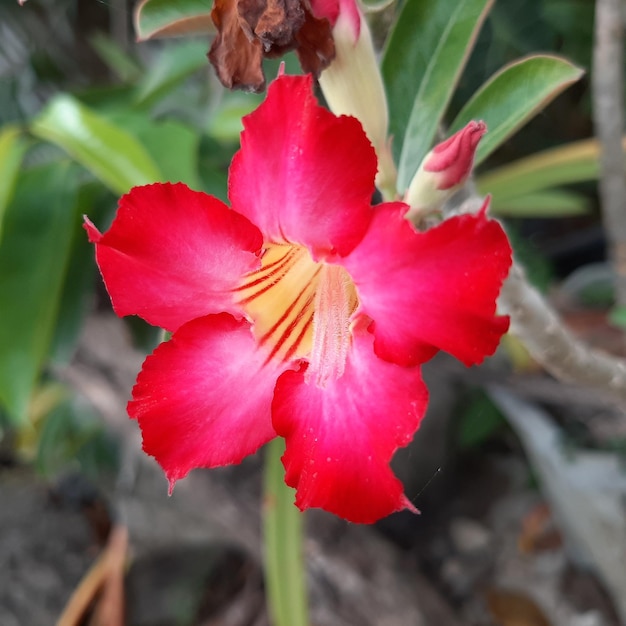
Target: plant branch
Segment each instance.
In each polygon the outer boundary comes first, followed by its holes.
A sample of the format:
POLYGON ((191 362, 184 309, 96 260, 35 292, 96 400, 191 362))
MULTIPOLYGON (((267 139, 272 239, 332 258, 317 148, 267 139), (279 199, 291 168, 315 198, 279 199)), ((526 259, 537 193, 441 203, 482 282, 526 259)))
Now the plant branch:
POLYGON ((626 178, 624 174, 624 161, 621 139, 624 130, 623 107, 623 67, 624 55, 623 50, 624 30, 622 12, 622 0, 596 0, 595 19, 595 40, 593 54, 592 91, 594 127, 601 151, 599 190, 604 227, 615 274, 615 295, 617 304, 626 306, 626 178))
MULTIPOLYGON (((523 269, 515 262, 508 277, 504 284, 499 302, 502 311, 511 317, 511 330, 523 343, 535 360, 556 377, 564 381, 610 393, 620 406, 626 408, 626 360, 617 358, 600 351, 593 349, 572 335, 556 312, 543 297, 538 290, 527 282, 523 269)), ((483 202, 474 192, 458 209, 460 213, 475 212, 483 202)))
POLYGON ((503 287, 500 300, 501 309, 511 317, 511 331, 520 338, 533 357, 552 374, 561 380, 609 392, 626 408, 626 361, 593 349, 577 339, 569 332, 563 321, 537 290, 527 282, 523 270, 515 263, 503 287))

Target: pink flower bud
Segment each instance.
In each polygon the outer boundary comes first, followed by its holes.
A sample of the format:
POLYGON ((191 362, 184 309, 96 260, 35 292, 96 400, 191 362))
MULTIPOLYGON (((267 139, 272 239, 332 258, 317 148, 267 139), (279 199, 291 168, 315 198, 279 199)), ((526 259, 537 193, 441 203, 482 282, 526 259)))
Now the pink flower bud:
POLYGON ((470 121, 465 127, 440 144, 436 145, 424 161, 424 171, 438 174, 436 184, 437 190, 446 190, 463 184, 471 172, 475 153, 478 143, 487 130, 486 124, 482 121, 470 121))
POLYGON ((360 34, 362 15, 356 0, 311 0, 311 7, 315 17, 328 19, 333 30, 337 25, 338 20, 344 21, 350 29, 352 43, 356 44, 360 34))
POLYGON ((407 191, 404 200, 411 208, 406 217, 412 220, 418 216, 438 209, 464 184, 471 172, 478 143, 487 130, 486 124, 482 121, 471 121, 462 129, 443 142, 435 146, 424 158, 407 191))

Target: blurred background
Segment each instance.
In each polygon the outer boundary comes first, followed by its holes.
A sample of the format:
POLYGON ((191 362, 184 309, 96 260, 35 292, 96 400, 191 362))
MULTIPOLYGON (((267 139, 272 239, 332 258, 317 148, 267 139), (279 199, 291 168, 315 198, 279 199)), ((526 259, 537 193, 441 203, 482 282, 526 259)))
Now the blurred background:
MULTIPOLYGON (((22 7, 12 0, 0 0, 0 626, 105 624, 106 611, 124 605, 127 626, 260 626, 269 623, 264 602, 259 529, 261 453, 237 467, 192 473, 168 499, 166 480, 153 462, 142 455, 139 431, 126 417, 125 405, 144 356, 158 344, 160 331, 138 320, 114 317, 81 225, 84 213, 103 230, 112 221, 118 197, 134 185, 161 180, 179 181, 226 200, 227 167, 238 146, 241 116, 255 108, 263 96, 225 91, 206 60, 211 35, 135 43, 132 0, 30 0, 22 7)), ((424 368, 432 399, 428 414, 412 445, 398 453, 393 464, 422 515, 397 514, 372 527, 357 527, 317 511, 307 514, 307 555, 313 625, 362 626, 611 626, 626 622, 626 415, 607 394, 561 383, 544 372, 515 337, 507 335, 499 352, 482 367, 469 370, 442 354, 424 368)), ((617 302, 598 195, 599 148, 593 137, 591 80, 595 3, 591 0, 497 0, 484 24, 445 118, 450 123, 475 91, 505 64, 535 52, 559 53, 588 72, 477 168, 476 185, 481 193, 493 192, 493 213, 504 221, 528 278, 558 310, 564 323, 585 345, 625 357, 626 308, 617 302)), ((374 34, 381 46, 398 7, 387 2, 370 7, 374 34)), ((297 61, 287 57, 288 71, 299 72, 297 61)), ((266 75, 276 74, 277 62, 268 64, 266 75)))

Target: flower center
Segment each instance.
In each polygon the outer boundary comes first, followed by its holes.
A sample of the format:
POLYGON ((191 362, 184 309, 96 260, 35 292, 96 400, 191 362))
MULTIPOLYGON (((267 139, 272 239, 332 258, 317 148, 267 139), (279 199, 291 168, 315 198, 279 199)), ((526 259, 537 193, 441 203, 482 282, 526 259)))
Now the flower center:
POLYGON ((338 379, 343 373, 350 343, 350 317, 357 307, 358 301, 356 289, 348 273, 340 266, 314 262, 306 247, 285 243, 271 243, 266 245, 260 269, 245 275, 243 284, 237 289, 240 303, 253 323, 254 333, 258 343, 269 350, 268 360, 274 358, 285 360, 304 358, 308 360, 307 381, 312 381, 323 387, 330 378, 338 379))

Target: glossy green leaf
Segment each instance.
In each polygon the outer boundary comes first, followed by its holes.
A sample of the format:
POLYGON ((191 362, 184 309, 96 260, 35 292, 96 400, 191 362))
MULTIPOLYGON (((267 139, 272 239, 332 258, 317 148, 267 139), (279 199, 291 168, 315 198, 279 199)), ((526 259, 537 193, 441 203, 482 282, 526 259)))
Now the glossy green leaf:
POLYGON ((213 32, 214 28, 210 15, 212 3, 207 0, 142 0, 135 9, 134 19, 136 35, 139 41, 160 37, 199 34, 213 32))
MULTIPOLYGON (((50 349, 50 359, 56 364, 66 365, 73 356, 83 325, 84 320, 93 306, 93 290, 97 274, 93 244, 89 243, 82 225, 82 219, 76 218, 72 226, 73 233, 68 262, 60 297, 59 310, 50 349)), ((96 181, 92 180, 77 187, 76 194, 76 216, 87 214, 96 223, 110 223, 117 204, 116 199, 96 181)))
POLYGON ((227 146, 219 143, 210 136, 205 135, 201 138, 199 154, 199 173, 202 183, 204 191, 228 203, 227 190, 227 171, 233 155, 234 146, 227 146))
POLYGON ((459 113, 450 128, 450 134, 460 129, 471 120, 484 120, 489 130, 479 144, 474 163, 479 164, 513 134, 565 89, 583 76, 583 70, 564 59, 549 55, 538 55, 521 59, 505 67, 492 77, 471 99, 459 113))
POLYGON ((501 200, 498 196, 493 196, 490 208, 491 212, 501 217, 551 218, 578 215, 588 212, 589 208, 589 199, 577 193, 561 190, 543 190, 501 200))
POLYGON ((62 95, 55 97, 33 123, 31 129, 34 134, 61 147, 116 194, 126 193, 131 187, 155 182, 162 179, 161 172, 143 146, 130 134, 89 109, 70 96, 62 95))
MULTIPOLYGON (((599 160, 600 150, 598 142, 594 139, 587 139, 537 153, 483 174, 477 180, 479 191, 484 194, 491 193, 501 199, 506 199, 530 192, 570 183, 575 183, 598 179, 600 169, 599 160)), ((623 148, 626 152, 626 136, 622 142, 623 148)))
POLYGON ((457 83, 480 28, 494 0, 407 0, 392 31, 383 57, 382 70, 387 91, 390 117, 390 133, 393 137, 394 156, 399 159, 398 188, 401 192, 407 188, 421 161, 432 145, 438 126, 457 83))
POLYGON ((18 175, 21 162, 26 148, 26 144, 21 135, 20 130, 12 126, 8 126, 0 130, 0 240, 1 242, 3 228, 2 227, 4 214, 13 194, 15 183, 18 175))
POLYGON ((228 143, 238 142, 240 133, 243 129, 242 117, 252 112, 261 102, 262 98, 255 94, 243 94, 239 92, 226 92, 216 112, 211 116, 208 127, 208 133, 214 138, 221 142, 228 143))
POLYGON ((209 67, 206 55, 207 51, 207 45, 205 41, 188 41, 165 47, 156 61, 150 68, 138 87, 137 103, 145 106, 152 104, 160 98, 168 94, 192 74, 201 69, 208 69, 209 67))
POLYGON ((23 173, 18 179, 13 200, 5 215, 5 235, 0 246, 0 388, 0 403, 15 423, 25 419, 30 395, 48 352, 59 306, 59 301, 77 216, 75 199, 76 177, 70 163, 55 162, 23 173))
POLYGON ((100 58, 111 71, 123 82, 133 82, 141 76, 143 69, 140 64, 121 47, 115 40, 101 32, 98 32, 89 38, 90 43, 100 58))
POLYGON ((182 182, 195 189, 201 189, 198 173, 198 158, 200 138, 198 132, 180 122, 172 120, 153 122, 144 117, 142 123, 135 126, 136 134, 153 156, 163 175, 163 180, 174 182, 182 182))

